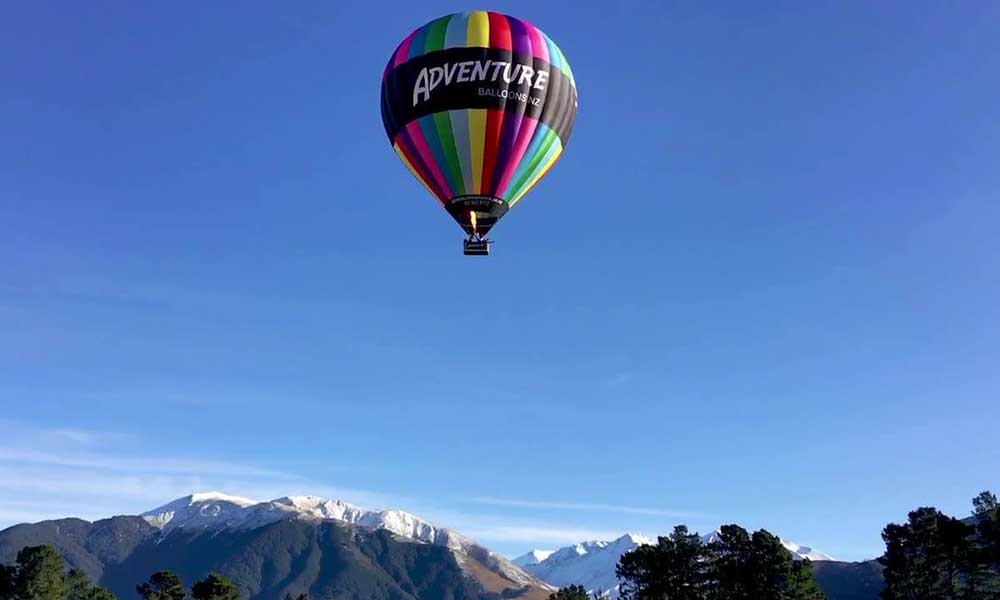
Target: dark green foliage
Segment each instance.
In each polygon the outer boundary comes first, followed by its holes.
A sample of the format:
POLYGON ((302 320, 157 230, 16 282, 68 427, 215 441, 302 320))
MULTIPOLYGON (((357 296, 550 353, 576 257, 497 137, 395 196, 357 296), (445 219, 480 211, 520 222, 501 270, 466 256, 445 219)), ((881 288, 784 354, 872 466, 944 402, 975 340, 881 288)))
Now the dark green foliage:
POLYGON ((547 600, 591 600, 583 586, 577 585, 571 585, 571 586, 561 588, 556 592, 549 595, 547 600))
POLYGON ((994 494, 989 491, 984 491, 973 500, 974 509, 973 514, 976 521, 976 526, 984 556, 984 560, 992 564, 995 568, 1000 566, 1000 504, 994 494))
POLYGON ((240 600, 240 592, 238 587, 229 578, 213 573, 204 579, 195 583, 192 589, 192 598, 195 600, 240 600))
POLYGON ((67 593, 66 600, 115 600, 114 596, 111 592, 104 588, 94 585, 86 574, 81 571, 73 568, 65 577, 66 587, 67 593))
POLYGON ((15 588, 15 599, 20 600, 64 600, 66 593, 66 582, 64 576, 64 563, 62 557, 50 546, 32 546, 23 548, 17 555, 17 572, 15 588))
POLYGON ((299 594, 299 595, 294 597, 289 593, 285 595, 285 600, 309 600, 307 594, 303 593, 299 594))
POLYGON ((752 535, 738 525, 728 525, 721 528, 718 539, 707 546, 683 527, 678 527, 669 538, 659 538, 656 546, 642 546, 623 556, 616 572, 622 583, 621 591, 623 600, 822 600, 824 596, 819 588, 809 562, 796 563, 777 537, 764 530, 755 531, 752 535))
POLYGON ((620 594, 621 600, 707 600, 708 575, 707 550, 696 534, 690 534, 685 526, 677 526, 669 537, 659 537, 656 545, 643 545, 624 555, 616 568, 616 575, 621 581, 620 594))
POLYGON ((65 582, 67 591, 66 596, 67 600, 84 600, 87 598, 89 591, 93 586, 92 582, 86 574, 77 569, 72 569, 65 575, 65 582))
POLYGON ((68 573, 64 573, 64 561, 57 551, 51 546, 24 547, 18 554, 18 561, 16 567, 0 566, 0 599, 31 600, 116 600, 113 594, 106 589, 95 585, 85 573, 76 569, 71 569, 68 573))
POLYGON ((753 550, 750 536, 744 528, 734 525, 725 525, 720 528, 718 539, 707 548, 712 565, 713 597, 743 600, 750 597, 753 576, 751 556, 753 550))
POLYGON ((136 592, 145 600, 184 600, 186 596, 187 592, 186 588, 181 578, 176 574, 171 571, 159 571, 150 576, 149 580, 136 586, 136 592))
POLYGON ((780 539, 765 530, 756 531, 751 535, 738 525, 728 525, 721 528, 717 540, 708 545, 710 562, 711 598, 719 600, 754 600, 758 599, 811 600, 824 598, 817 583, 809 561, 796 562, 781 543, 780 539))
POLYGON ((812 564, 810 560, 806 559, 801 561, 793 561, 792 565, 790 598, 794 600, 821 600, 826 597, 819 584, 812 564))
POLYGON ((984 492, 974 499, 974 526, 958 520, 929 507, 920 508, 910 513, 906 524, 888 524, 881 535, 886 544, 886 553, 878 560, 882 564, 886 587, 881 596, 886 600, 904 600, 930 598, 945 600, 1000 600, 1000 569, 994 553, 997 517, 1000 513, 995 496, 989 492, 984 492))
POLYGON ((0 600, 5 600, 13 598, 16 585, 16 568, 13 566, 0 564, 0 600))

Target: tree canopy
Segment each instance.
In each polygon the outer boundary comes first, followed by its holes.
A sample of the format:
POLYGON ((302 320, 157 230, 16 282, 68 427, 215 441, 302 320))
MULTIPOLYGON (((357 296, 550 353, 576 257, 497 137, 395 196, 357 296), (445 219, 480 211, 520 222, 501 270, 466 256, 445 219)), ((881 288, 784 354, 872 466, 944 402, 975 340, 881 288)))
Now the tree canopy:
POLYGON ((240 592, 238 587, 230 579, 215 573, 213 573, 204 579, 195 583, 192 589, 191 595, 194 600, 240 600, 240 592))
POLYGON ((187 594, 186 588, 182 580, 178 575, 171 571, 159 571, 150 576, 149 580, 136 586, 137 593, 145 600, 184 600, 187 594))
POLYGON ((579 585, 571 585, 571 586, 561 588, 556 592, 549 595, 547 600, 591 600, 585 588, 579 585))
POLYGON ((641 546, 623 556, 616 570, 621 583, 620 593, 622 600, 820 600, 824 597, 818 586, 808 561, 795 562, 778 538, 763 529, 751 534, 738 525, 728 525, 721 528, 716 540, 705 545, 698 535, 689 533, 686 527, 678 525, 670 536, 658 538, 656 545, 641 546))
POLYGON ((996 551, 996 535, 1000 518, 996 497, 990 492, 983 492, 973 500, 973 517, 965 522, 943 514, 935 508, 923 507, 910 512, 906 524, 887 524, 882 534, 887 552, 878 560, 882 565, 886 588, 882 593, 883 600, 913 600, 927 598, 946 600, 1000 600, 1000 561, 996 551))

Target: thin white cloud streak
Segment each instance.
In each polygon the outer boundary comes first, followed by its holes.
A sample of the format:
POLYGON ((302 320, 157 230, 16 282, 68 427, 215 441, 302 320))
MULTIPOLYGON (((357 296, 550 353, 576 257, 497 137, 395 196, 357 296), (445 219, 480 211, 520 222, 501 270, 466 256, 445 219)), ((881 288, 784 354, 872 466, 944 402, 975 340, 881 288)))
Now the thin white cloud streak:
POLYGON ((54 429, 47 432, 49 436, 56 439, 60 439, 84 445, 95 445, 111 437, 110 435, 102 432, 91 431, 75 429, 54 429))
POLYGON ((279 479, 300 479, 298 476, 282 472, 233 463, 164 457, 152 457, 134 458, 76 451, 69 453, 47 452, 15 447, 0 447, 0 462, 12 462, 44 464, 68 467, 100 469, 124 472, 191 474, 221 474, 264 477, 279 479))
POLYGON ((137 455, 128 447, 115 448, 116 443, 130 438, 116 434, 78 429, 40 429, 13 422, 0 420, 6 435, 0 450, 0 528, 20 522, 72 516, 90 519, 120 514, 138 514, 194 492, 216 490, 265 500, 292 494, 315 494, 339 498, 367 507, 388 501, 388 496, 364 490, 336 487, 308 480, 296 474, 239 463, 188 458, 183 456, 137 455), (48 447, 44 451, 36 449, 42 441, 48 447))
POLYGON ((707 516, 701 513, 675 510, 599 503, 578 503, 562 501, 547 501, 497 498, 491 497, 473 497, 468 499, 469 502, 480 504, 523 508, 610 512, 626 514, 657 516, 677 518, 703 518, 707 516))
MULTIPOLYGON (((0 448, 0 529, 16 523, 74 516, 90 520, 123 514, 139 514, 194 492, 215 490, 265 501, 287 495, 313 495, 344 500, 365 508, 401 509, 414 512, 438 525, 452 528, 489 546, 495 544, 534 546, 560 546, 587 540, 610 540, 619 537, 624 531, 604 527, 473 512, 442 510, 441 499, 428 504, 416 498, 359 489, 333 486, 291 473, 239 463, 194 459, 181 456, 143 456, 115 446, 131 438, 112 433, 72 429, 42 430, 0 421, 13 429, 0 448), (39 440, 51 441, 46 450, 37 450, 39 440)), ((476 503, 539 509, 609 510, 609 505, 581 505, 570 503, 509 500, 482 497, 476 503)), ((626 506, 634 513, 672 516, 679 513, 626 506)))
POLYGON ((559 527, 504 525, 497 525, 478 528, 474 526, 462 531, 475 539, 492 541, 547 545, 564 545, 575 544, 583 541, 614 540, 621 536, 624 532, 599 529, 567 527, 559 527))

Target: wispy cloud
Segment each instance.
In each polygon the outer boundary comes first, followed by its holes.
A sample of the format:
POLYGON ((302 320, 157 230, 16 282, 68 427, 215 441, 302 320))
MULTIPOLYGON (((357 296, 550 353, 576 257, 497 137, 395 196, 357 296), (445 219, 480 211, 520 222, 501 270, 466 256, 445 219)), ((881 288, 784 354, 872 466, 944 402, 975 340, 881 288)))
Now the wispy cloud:
POLYGON ((95 445, 111 437, 118 437, 104 432, 92 431, 76 429, 53 429, 47 431, 46 435, 52 438, 61 439, 84 445, 95 445))
POLYGON ((597 503, 581 503, 565 501, 510 499, 488 497, 475 497, 467 499, 470 502, 489 505, 537 509, 544 509, 611 512, 615 513, 679 518, 699 518, 707 516, 701 513, 677 510, 647 507, 639 507, 626 505, 597 503))
POLYGON ((73 516, 93 520, 117 514, 138 514, 193 492, 215 490, 262 500, 288 495, 312 495, 341 499, 366 508, 402 509, 419 515, 438 525, 453 528, 489 546, 513 552, 530 547, 553 547, 595 539, 613 540, 624 532, 620 520, 580 514, 583 520, 539 518, 543 510, 610 512, 644 516, 686 517, 692 513, 644 507, 483 497, 424 499, 348 487, 340 487, 299 474, 252 464, 200 457, 143 453, 134 437, 111 432, 74 428, 39 429, 20 423, 0 420, 0 429, 6 434, 0 441, 0 529, 15 523, 73 516), (520 515, 501 510, 456 510, 456 506, 471 503, 485 506, 531 509, 520 515))
POLYGON ((144 455, 123 442, 131 437, 107 432, 68 428, 41 429, 10 421, 0 421, 0 426, 6 435, 0 441, 0 528, 19 522, 71 516, 92 519, 118 514, 137 514, 193 492, 216 489, 245 496, 268 499, 290 494, 314 494, 334 497, 367 506, 387 501, 389 496, 364 490, 336 487, 291 473, 244 463, 180 456, 144 455))
POLYGON ((575 544, 583 541, 606 540, 612 540, 621 536, 625 532, 603 529, 568 527, 553 527, 522 525, 496 525, 478 528, 472 527, 463 532, 475 539, 549 546, 575 544))
POLYGON ((133 472, 175 474, 198 474, 202 475, 225 474, 229 476, 240 476, 282 479, 299 479, 296 475, 252 466, 225 462, 172 457, 138 457, 110 456, 104 453, 86 452, 56 452, 0 446, 0 462, 18 462, 22 464, 38 464, 89 469, 95 469, 119 472, 133 472))

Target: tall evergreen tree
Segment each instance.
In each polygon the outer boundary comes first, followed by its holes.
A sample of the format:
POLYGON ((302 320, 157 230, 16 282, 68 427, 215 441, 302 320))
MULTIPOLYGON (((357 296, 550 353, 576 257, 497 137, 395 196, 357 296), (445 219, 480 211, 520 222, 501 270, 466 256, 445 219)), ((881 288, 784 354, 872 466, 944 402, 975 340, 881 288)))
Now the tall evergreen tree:
POLYGON ((791 576, 789 595, 790 600, 824 600, 825 596, 819 585, 810 560, 804 559, 799 561, 794 561, 791 576))
POLYGON ((765 530, 756 531, 752 535, 738 525, 726 525, 721 528, 716 538, 708 547, 708 562, 710 566, 709 585, 712 600, 814 600, 824 598, 808 561, 796 562, 789 551, 782 545, 780 539, 765 530))
POLYGON ((150 576, 149 580, 136 586, 137 593, 145 600, 184 600, 187 594, 186 588, 182 580, 178 575, 171 571, 159 571, 150 576))
POLYGON ((240 593, 239 588, 231 581, 226 577, 213 573, 203 580, 196 582, 192 588, 192 598, 195 600, 240 600, 240 593))
POLYGON ((621 600, 706 600, 708 596, 708 575, 707 550, 696 534, 690 534, 685 526, 677 526, 669 537, 659 537, 656 545, 643 545, 624 555, 616 568, 616 575, 621 580, 620 595, 621 600))
POLYGON ((93 586, 92 582, 84 572, 77 569, 72 569, 65 575, 66 596, 66 600, 86 600, 90 590, 93 586))
POLYGON ((14 597, 16 586, 16 578, 17 572, 15 566, 0 564, 0 599, 6 600, 14 597))
POLYGON ((571 586, 561 588, 556 592, 549 595, 547 600, 590 600, 590 598, 583 586, 579 585, 571 585, 571 586))
POLYGON ((977 531, 983 549, 986 553, 985 558, 995 566, 1000 567, 1000 504, 995 494, 989 491, 983 491, 973 501, 974 509, 973 514, 975 518, 977 531))
POLYGON ((115 600, 114 595, 108 590, 102 587, 93 584, 87 575, 81 571, 76 569, 71 569, 65 577, 66 591, 66 600, 115 600))
POLYGON ((886 544, 886 553, 878 560, 882 564, 886 587, 881 596, 886 600, 919 600, 933 598, 941 600, 964 599, 975 591, 969 589, 974 583, 973 575, 976 569, 973 534, 973 528, 930 507, 923 507, 909 513, 907 524, 890 524, 883 530, 883 538, 886 544))
POLYGON ((772 599, 776 600, 788 598, 789 594, 793 561, 791 554, 783 546, 779 538, 765 530, 758 530, 751 535, 751 544, 749 584, 750 598, 757 599, 772 599))
POLYGON ((995 495, 989 491, 984 491, 973 499, 973 516, 977 535, 972 554, 973 563, 970 584, 969 598, 1000 600, 1000 506, 995 495))
POLYGON ((750 561, 752 550, 751 538, 747 531, 738 525, 724 525, 720 529, 715 541, 708 545, 708 554, 712 568, 710 578, 713 598, 732 600, 747 600, 752 597, 749 582, 752 575, 752 567, 750 561))
POLYGON ((66 582, 64 576, 64 563, 62 558, 55 549, 50 546, 34 546, 22 548, 17 555, 17 573, 14 597, 18 600, 64 600, 66 595, 66 582))

